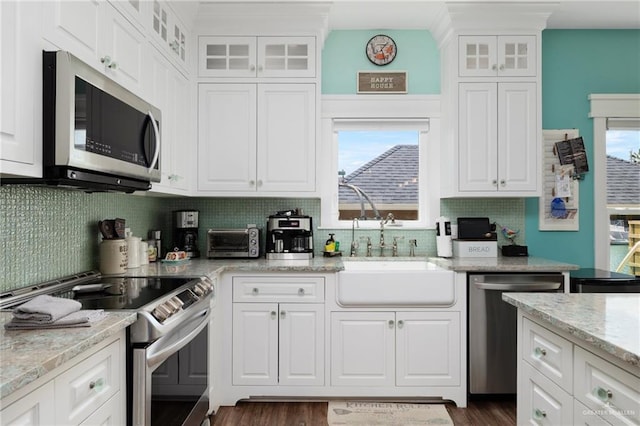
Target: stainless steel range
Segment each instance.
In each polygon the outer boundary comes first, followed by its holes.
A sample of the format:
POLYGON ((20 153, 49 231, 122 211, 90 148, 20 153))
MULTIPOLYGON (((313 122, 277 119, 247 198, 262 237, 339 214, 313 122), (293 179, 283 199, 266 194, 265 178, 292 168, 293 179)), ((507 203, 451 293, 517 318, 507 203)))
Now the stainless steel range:
POLYGON ((82 303, 82 309, 127 310, 137 311, 137 319, 128 330, 127 377, 128 424, 136 426, 163 425, 200 425, 207 422, 209 385, 208 380, 208 328, 211 311, 211 300, 214 296, 214 284, 208 277, 192 278, 164 277, 103 277, 99 273, 92 271, 0 294, 0 309, 7 309, 18 305, 40 294, 74 299, 82 303), (180 364, 182 359, 188 359, 190 372, 188 385, 182 387, 180 375, 185 370, 180 364), (172 417, 165 416, 162 410, 170 406, 172 417))

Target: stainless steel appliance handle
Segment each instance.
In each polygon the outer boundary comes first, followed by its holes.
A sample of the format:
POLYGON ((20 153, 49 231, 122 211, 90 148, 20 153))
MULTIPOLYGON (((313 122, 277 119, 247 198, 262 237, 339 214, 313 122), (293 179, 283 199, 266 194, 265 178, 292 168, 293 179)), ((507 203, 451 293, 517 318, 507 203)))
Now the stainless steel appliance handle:
POLYGON ((156 165, 158 160, 160 147, 160 134, 158 126, 155 120, 151 111, 147 112, 151 120, 152 125, 156 138, 156 142, 154 155, 151 163, 149 169, 148 167, 148 172, 151 173, 156 165))
MULTIPOLYGON (((210 307, 196 314, 191 320, 189 324, 185 324, 185 328, 193 328, 185 333, 188 333, 176 341, 169 341, 167 347, 162 347, 165 342, 164 338, 159 339, 147 349, 147 352, 151 352, 151 354, 147 356, 146 362, 149 369, 153 370, 172 355, 181 349, 194 339, 208 324, 210 315, 210 307), (195 326, 192 324, 195 322, 195 326)), ((185 332, 184 328, 179 330, 181 334, 185 332)), ((170 339, 171 335, 165 337, 170 339)))
POLYGON ((558 282, 541 282, 519 283, 501 283, 479 282, 474 282, 475 286, 480 289, 495 291, 532 291, 555 290, 559 289, 562 284, 558 282))

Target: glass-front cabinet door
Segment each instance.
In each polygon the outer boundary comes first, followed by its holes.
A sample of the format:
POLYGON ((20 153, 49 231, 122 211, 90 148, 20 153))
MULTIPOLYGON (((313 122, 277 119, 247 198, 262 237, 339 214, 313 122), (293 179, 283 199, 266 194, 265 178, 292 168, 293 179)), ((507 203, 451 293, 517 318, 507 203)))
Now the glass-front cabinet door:
POLYGON ((256 37, 233 37, 203 36, 199 38, 199 57, 198 64, 199 76, 204 77, 256 77, 256 37))
POLYGON ((258 37, 258 77, 315 77, 315 37, 258 37))
POLYGON ((316 73, 315 46, 315 37, 236 37, 204 36, 199 38, 199 76, 204 77, 305 77, 315 77, 316 73))
POLYGON ((459 36, 459 77, 508 77, 519 76, 536 77, 536 36, 518 36, 503 35, 499 36, 459 36))

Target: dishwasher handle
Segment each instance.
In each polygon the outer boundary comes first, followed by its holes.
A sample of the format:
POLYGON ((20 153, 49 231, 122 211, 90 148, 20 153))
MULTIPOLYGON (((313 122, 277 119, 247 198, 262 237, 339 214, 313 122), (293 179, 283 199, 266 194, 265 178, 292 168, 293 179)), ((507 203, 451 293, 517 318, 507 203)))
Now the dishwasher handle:
POLYGON ((558 282, 547 282, 513 283, 502 283, 480 282, 475 282, 474 285, 478 288, 483 290, 498 291, 518 291, 522 292, 541 291, 557 290, 561 287, 562 283, 558 282))

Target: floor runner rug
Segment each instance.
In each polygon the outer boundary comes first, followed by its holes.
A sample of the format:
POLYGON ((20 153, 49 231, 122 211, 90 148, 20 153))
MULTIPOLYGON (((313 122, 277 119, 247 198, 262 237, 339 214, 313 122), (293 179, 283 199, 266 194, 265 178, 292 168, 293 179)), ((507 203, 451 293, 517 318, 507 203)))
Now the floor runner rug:
POLYGON ((329 426, 375 425, 396 426, 441 425, 454 425, 448 413, 444 404, 415 404, 357 401, 330 401, 328 406, 327 419, 329 426))

